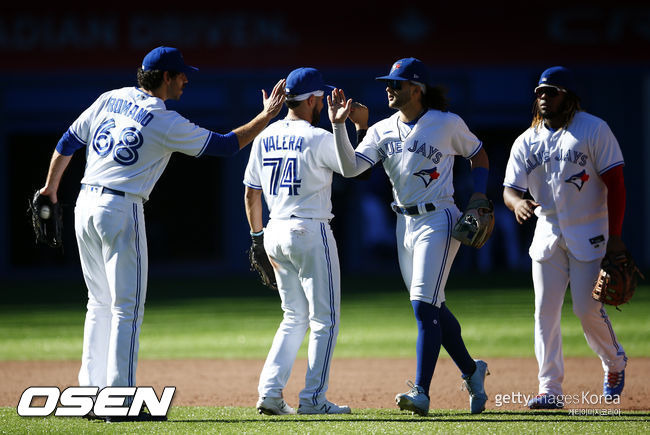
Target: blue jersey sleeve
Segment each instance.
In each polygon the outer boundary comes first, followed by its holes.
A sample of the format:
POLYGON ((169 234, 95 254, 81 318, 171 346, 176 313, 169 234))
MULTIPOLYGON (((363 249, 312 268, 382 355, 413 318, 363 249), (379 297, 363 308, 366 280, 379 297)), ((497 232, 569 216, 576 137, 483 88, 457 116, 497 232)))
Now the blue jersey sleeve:
POLYGON ((56 147, 56 151, 62 155, 67 156, 71 155, 77 150, 87 144, 83 143, 70 129, 65 132, 59 141, 56 147))
POLYGON ((224 135, 212 132, 203 150, 198 156, 204 155, 217 156, 229 156, 235 154, 240 148, 238 139, 235 133, 231 132, 224 135))

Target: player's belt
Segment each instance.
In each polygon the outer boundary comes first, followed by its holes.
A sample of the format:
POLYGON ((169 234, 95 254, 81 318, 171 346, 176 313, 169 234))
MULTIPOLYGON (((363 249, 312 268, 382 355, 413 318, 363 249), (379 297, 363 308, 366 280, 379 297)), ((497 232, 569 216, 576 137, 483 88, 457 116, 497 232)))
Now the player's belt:
POLYGON ((82 188, 93 191, 99 191, 103 194, 105 193, 123 197, 125 196, 125 192, 113 189, 107 187, 90 185, 86 184, 82 184, 82 188))
POLYGON ((399 206, 395 204, 391 205, 392 209, 397 213, 405 215, 417 215, 436 210, 435 204, 431 203, 426 203, 424 204, 416 205, 407 207, 399 206))

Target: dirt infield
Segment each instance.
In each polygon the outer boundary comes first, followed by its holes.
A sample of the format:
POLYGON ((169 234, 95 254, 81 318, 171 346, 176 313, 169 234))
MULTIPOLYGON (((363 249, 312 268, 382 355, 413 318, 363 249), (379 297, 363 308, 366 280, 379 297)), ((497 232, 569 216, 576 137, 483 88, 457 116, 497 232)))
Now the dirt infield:
MULTIPOLYGON (((159 394, 164 386, 177 386, 173 406, 254 406, 257 399, 257 380, 264 361, 250 360, 142 360, 138 369, 138 385, 152 385, 159 394)), ((394 394, 408 390, 404 382, 414 377, 415 359, 370 359, 364 360, 334 359, 328 395, 329 400, 356 408, 394 408, 394 394)), ((594 358, 566 358, 565 365, 564 393, 567 397, 567 409, 590 408, 632 410, 650 410, 650 387, 644 377, 650 370, 650 358, 632 358, 627 365, 625 390, 620 404, 605 405, 601 400, 603 372, 598 359, 594 358)), ((537 394, 537 365, 535 359, 519 359, 487 358, 491 375, 486 378, 486 390, 489 396, 488 409, 501 410, 524 410, 525 396, 537 394)), ((79 361, 17 362, 0 362, 0 406, 16 406, 22 392, 29 386, 57 386, 62 389, 75 384, 79 361)), ((432 409, 466 409, 468 405, 468 393, 460 389, 462 383, 458 370, 449 358, 443 358, 438 363, 430 391, 432 409)), ((306 360, 298 360, 283 396, 291 406, 297 406, 298 396, 306 369, 306 360)))

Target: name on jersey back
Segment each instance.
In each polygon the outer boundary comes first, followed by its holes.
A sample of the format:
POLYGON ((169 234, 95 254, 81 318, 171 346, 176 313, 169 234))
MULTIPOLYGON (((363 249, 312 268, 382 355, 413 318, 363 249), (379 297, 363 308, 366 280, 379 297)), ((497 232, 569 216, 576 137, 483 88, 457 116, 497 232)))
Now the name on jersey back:
POLYGON ((123 99, 111 97, 106 104, 105 109, 106 111, 123 115, 134 120, 143 126, 147 126, 154 117, 152 113, 145 109, 130 101, 127 101, 123 99))
POLYGON ((268 136, 261 139, 261 144, 263 145, 266 152, 273 151, 290 150, 295 151, 302 152, 302 146, 304 139, 302 136, 289 135, 285 135, 281 136, 278 135, 274 136, 268 136))

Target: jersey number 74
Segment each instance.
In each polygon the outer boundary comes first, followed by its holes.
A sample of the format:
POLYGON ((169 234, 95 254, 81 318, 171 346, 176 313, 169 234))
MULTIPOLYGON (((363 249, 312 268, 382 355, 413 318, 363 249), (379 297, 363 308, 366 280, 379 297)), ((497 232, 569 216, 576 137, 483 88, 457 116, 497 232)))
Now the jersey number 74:
POLYGON ((299 195, 298 189, 301 187, 301 179, 298 178, 297 158, 285 158, 279 157, 277 158, 264 158, 262 163, 263 167, 271 167, 271 173, 269 189, 269 193, 274 196, 277 196, 280 188, 288 188, 288 195, 299 195))

